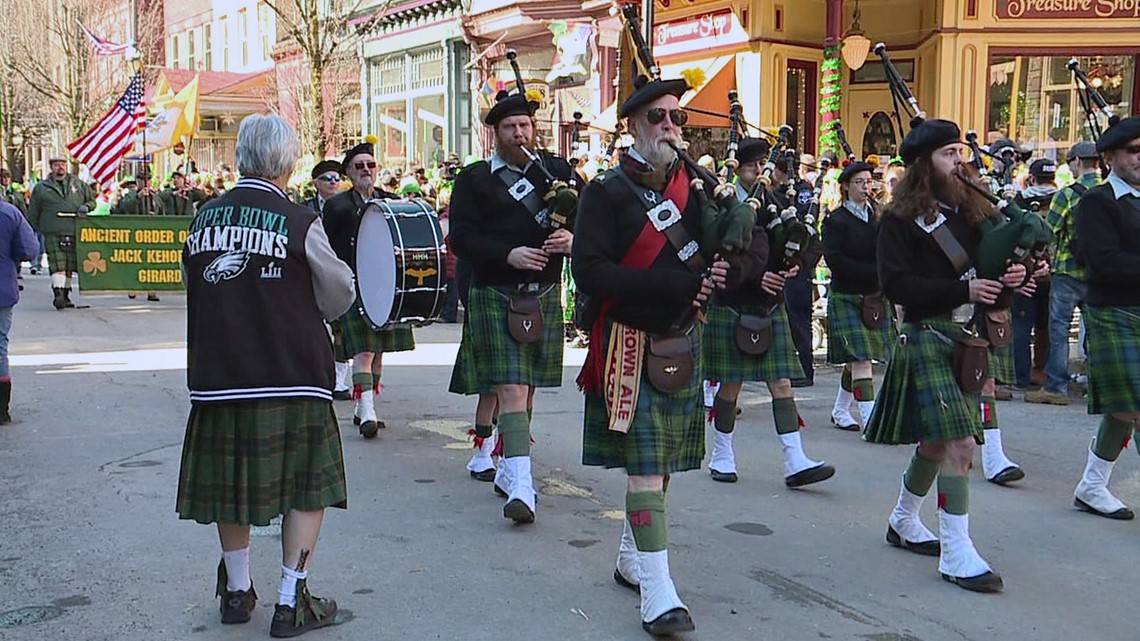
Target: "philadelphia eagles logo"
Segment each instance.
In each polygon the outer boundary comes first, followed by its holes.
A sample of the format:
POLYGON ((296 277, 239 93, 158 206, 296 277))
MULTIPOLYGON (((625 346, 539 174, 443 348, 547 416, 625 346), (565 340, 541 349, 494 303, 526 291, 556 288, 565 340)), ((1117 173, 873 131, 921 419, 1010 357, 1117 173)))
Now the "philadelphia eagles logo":
POLYGON ((245 270, 250 258, 250 251, 243 249, 234 249, 218 256, 205 268, 202 275, 205 280, 213 285, 221 281, 235 278, 245 270))

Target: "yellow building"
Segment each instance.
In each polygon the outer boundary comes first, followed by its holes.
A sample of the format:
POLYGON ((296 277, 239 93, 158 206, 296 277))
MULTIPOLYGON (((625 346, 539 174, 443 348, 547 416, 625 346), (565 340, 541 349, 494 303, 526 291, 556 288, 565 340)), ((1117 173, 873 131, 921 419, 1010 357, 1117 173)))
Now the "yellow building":
MULTIPOLYGON (((1090 137, 1068 62, 1074 56, 1119 115, 1137 113, 1137 59, 1140 54, 1140 4, 1135 0, 867 0, 657 0, 655 10, 655 49, 666 76, 697 67, 706 73, 706 84, 687 103, 707 111, 728 112, 727 85, 738 87, 747 122, 770 129, 786 122, 796 128, 797 148, 815 152, 822 119, 818 111, 824 42, 849 30, 857 7, 862 29, 873 44, 882 41, 928 116, 948 118, 977 131, 982 142, 1009 136, 1047 156, 1061 155, 1074 141, 1090 137)), ((873 52, 857 72, 844 65, 841 118, 855 154, 892 153, 907 128, 894 123, 891 95, 879 60, 873 52)), ((714 128, 702 137, 715 149, 723 138, 724 118, 708 117, 695 124, 714 128)))

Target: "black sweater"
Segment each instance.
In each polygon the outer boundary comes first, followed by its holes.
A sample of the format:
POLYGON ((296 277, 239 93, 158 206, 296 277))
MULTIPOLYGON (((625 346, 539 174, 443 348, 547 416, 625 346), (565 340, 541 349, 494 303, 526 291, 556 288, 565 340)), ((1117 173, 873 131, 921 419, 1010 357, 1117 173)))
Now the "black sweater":
POLYGON ((1077 235, 1086 264, 1088 288, 1087 303, 1094 306, 1140 306, 1140 243, 1140 202, 1129 202, 1130 196, 1117 200, 1110 183, 1105 183, 1088 190, 1078 202, 1075 213, 1077 235))
MULTIPOLYGON (((365 202, 358 192, 354 189, 336 195, 326 201, 322 218, 329 238, 329 242, 337 256, 352 268, 355 274, 356 258, 355 244, 360 222, 361 210, 365 202)), ((373 199, 393 199, 397 198, 394 194, 375 188, 373 194, 373 199)))
MULTIPOLYGON (((689 308, 701 285, 701 275, 691 272, 678 256, 673 246, 667 241, 648 270, 641 270, 625 267, 619 264, 647 223, 646 211, 625 181, 613 173, 621 168, 600 174, 584 188, 579 205, 572 261, 573 274, 579 290, 595 299, 598 306, 606 299, 614 299, 616 303, 609 315, 611 319, 650 333, 661 333, 668 330, 689 308)), ((680 222, 694 239, 701 243, 700 212, 696 196, 691 194, 680 222)))
MULTIPOLYGON (((488 162, 481 161, 462 170, 455 180, 449 212, 450 228, 450 247, 458 257, 470 263, 473 270, 473 284, 479 286, 507 286, 530 282, 557 283, 561 280, 563 256, 551 255, 543 272, 514 269, 507 262, 507 256, 513 249, 522 246, 540 249, 552 231, 541 226, 527 207, 510 196, 506 183, 492 173, 488 162)), ((571 167, 561 158, 540 150, 539 155, 545 167, 557 178, 568 181, 571 176, 571 167)), ((526 175, 540 193, 545 193, 547 180, 533 163, 526 175)))
POLYGON ((873 218, 868 222, 863 222, 844 206, 829 213, 822 223, 822 240, 824 257, 831 272, 831 289, 837 293, 865 295, 879 291, 879 279, 877 265, 877 240, 879 229, 879 221, 873 218))
MULTIPOLYGON (((967 280, 962 280, 949 259, 931 236, 914 221, 887 214, 881 217, 877 249, 879 264, 878 270, 882 291, 887 298, 905 308, 904 321, 914 322, 935 316, 947 314, 957 307, 969 302, 969 285, 967 280)), ((946 224, 970 257, 972 264, 976 262, 976 252, 980 234, 961 214, 943 210, 947 218, 946 224)))

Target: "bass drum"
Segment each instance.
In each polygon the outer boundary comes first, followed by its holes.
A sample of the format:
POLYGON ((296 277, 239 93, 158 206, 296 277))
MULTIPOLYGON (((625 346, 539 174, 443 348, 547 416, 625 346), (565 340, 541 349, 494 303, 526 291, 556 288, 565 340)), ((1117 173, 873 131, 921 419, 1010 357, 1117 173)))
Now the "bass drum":
POLYGON ((399 201, 373 199, 366 202, 362 210, 356 245, 356 283, 362 308, 360 312, 377 328, 400 325, 423 326, 439 319, 447 294, 445 263, 446 251, 437 213, 423 200, 399 201))

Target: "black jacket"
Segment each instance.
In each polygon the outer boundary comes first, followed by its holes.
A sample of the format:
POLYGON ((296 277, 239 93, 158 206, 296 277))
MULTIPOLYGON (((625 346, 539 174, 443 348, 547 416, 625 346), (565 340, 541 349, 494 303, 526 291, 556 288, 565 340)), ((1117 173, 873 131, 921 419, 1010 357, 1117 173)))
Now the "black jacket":
MULTIPOLYGON (((351 267, 355 274, 356 269, 355 244, 360 222, 360 213, 366 201, 353 189, 339 194, 326 201, 322 216, 324 225, 328 235, 330 244, 339 258, 351 267)), ((373 199, 396 199, 396 195, 374 187, 373 199)))
POLYGON ((823 221, 821 234, 824 257, 831 272, 831 290, 843 294, 869 294, 879 291, 879 281, 877 265, 877 241, 880 222, 872 216, 869 222, 864 222, 844 206, 828 214, 823 221))
POLYGON ((1140 201, 1127 195, 1118 200, 1109 182, 1090 188, 1081 198, 1075 208, 1075 219, 1080 256, 1085 260, 1088 289, 1087 303, 1094 306, 1140 306, 1140 242, 1140 201))
MULTIPOLYGON (((958 274, 950 260, 931 236, 914 221, 886 213, 881 219, 877 246, 879 278, 883 294, 890 300, 905 307, 904 320, 910 322, 949 313, 958 307, 969 302, 969 282, 958 274)), ((980 232, 968 223, 964 215, 951 211, 944 211, 947 226, 969 256, 972 265, 976 264, 980 232)))

